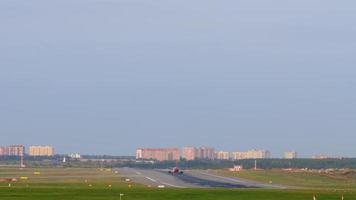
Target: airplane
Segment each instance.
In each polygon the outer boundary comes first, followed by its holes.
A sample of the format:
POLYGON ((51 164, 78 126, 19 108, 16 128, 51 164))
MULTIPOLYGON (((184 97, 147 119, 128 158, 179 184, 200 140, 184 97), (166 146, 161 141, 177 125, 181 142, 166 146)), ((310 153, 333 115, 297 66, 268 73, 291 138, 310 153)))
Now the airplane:
POLYGON ((184 172, 181 170, 176 166, 177 167, 175 167, 171 170, 168 171, 168 173, 173 175, 177 174, 178 175, 182 175, 184 172))

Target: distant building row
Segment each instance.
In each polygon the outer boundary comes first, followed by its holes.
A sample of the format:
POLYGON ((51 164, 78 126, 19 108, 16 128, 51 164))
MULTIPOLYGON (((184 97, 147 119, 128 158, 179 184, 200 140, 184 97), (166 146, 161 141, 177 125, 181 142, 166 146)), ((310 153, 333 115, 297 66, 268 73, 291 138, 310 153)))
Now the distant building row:
POLYGON ((187 160, 206 159, 215 159, 216 157, 216 153, 214 148, 208 147, 184 147, 183 149, 183 153, 184 154, 181 156, 187 160))
POLYGON ((182 157, 187 160, 206 159, 213 159, 226 160, 233 159, 231 160, 252 159, 261 159, 270 158, 271 156, 270 152, 265 150, 253 150, 245 152, 232 152, 232 153, 225 151, 215 151, 214 148, 206 148, 187 147, 183 148, 183 153, 182 157))
POLYGON ((293 151, 289 151, 291 152, 285 152, 284 158, 287 159, 294 159, 298 158, 298 153, 293 151))
POLYGON ((140 148, 136 150, 136 158, 139 159, 151 159, 160 161, 169 160, 179 160, 180 158, 180 152, 178 148, 140 148))
MULTIPOLYGON (((271 158, 271 153, 266 150, 254 150, 243 152, 232 152, 232 153, 224 151, 215 151, 215 149, 210 147, 184 147, 181 155, 179 148, 140 148, 136 150, 136 159, 149 159, 161 161, 170 160, 179 160, 181 157, 187 160, 210 159, 210 160, 215 159, 226 160, 233 159, 231 160, 254 159, 262 159, 271 158)), ((292 159, 297 158, 297 152, 285 152, 285 159, 292 159)))
POLYGON ((251 159, 264 159, 269 158, 271 157, 271 153, 269 151, 265 150, 249 150, 251 151, 243 152, 232 152, 232 159, 234 160, 251 159))
MULTIPOLYGON (((24 156, 25 154, 25 146, 23 145, 9 145, 11 146, 0 147, 0 156, 24 156)), ((54 156, 55 152, 54 153, 54 148, 51 146, 30 146, 28 155, 31 156, 54 156)))
MULTIPOLYGON (((149 159, 161 161, 170 160, 179 160, 181 157, 181 153, 179 148, 140 148, 136 150, 136 159, 149 159)), ((215 149, 213 148, 202 147, 198 148, 192 147, 186 147, 183 149, 183 153, 184 157, 188 160, 203 159, 214 159, 215 157, 215 149)))
POLYGON ((54 148, 51 146, 30 146, 29 149, 29 155, 32 156, 54 156, 54 148))
POLYGON ((25 147, 22 145, 9 145, 11 146, 0 147, 0 156, 23 156, 25 153, 25 147))

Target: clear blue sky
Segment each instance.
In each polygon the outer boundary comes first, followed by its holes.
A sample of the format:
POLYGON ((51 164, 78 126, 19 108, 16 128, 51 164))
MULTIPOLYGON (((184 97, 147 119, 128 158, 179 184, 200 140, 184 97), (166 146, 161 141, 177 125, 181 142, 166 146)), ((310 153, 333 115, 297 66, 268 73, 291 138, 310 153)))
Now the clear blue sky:
POLYGON ((213 146, 220 150, 247 150, 255 148, 270 149, 275 156, 279 156, 286 150, 296 150, 304 157, 322 153, 335 155, 356 156, 356 2, 352 0, 225 0, 65 0, 0 0, 0 146, 14 143, 54 145, 59 153, 75 152, 95 154, 133 155, 136 147, 182 147, 186 145, 202 145, 213 146))

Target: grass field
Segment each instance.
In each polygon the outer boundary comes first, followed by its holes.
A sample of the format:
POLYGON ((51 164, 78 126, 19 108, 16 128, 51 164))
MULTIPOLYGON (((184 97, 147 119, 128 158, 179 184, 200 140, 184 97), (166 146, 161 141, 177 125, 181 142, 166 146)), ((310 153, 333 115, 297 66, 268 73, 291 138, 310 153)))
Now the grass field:
POLYGON ((341 174, 335 174, 331 175, 307 172, 291 172, 279 170, 262 170, 258 171, 250 170, 246 170, 239 172, 232 172, 225 170, 213 170, 217 174, 227 176, 237 177, 263 183, 270 183, 290 186, 292 187, 310 189, 331 189, 352 190, 356 190, 356 178, 354 174, 349 174, 345 175, 341 174))
POLYGON ((248 189, 168 189, 148 188, 142 185, 127 182, 121 177, 112 171, 93 169, 27 169, 23 170, 15 169, 0 169, 0 178, 18 178, 22 176, 28 177, 30 179, 11 183, 11 188, 8 183, 0 183, 0 199, 3 200, 115 200, 120 200, 120 194, 124 194, 122 200, 176 200, 180 199, 197 200, 276 200, 293 200, 311 200, 313 195, 316 194, 319 200, 325 199, 330 200, 341 199, 341 193, 345 193, 345 199, 356 199, 356 192, 352 191, 347 191, 324 189, 312 190, 314 189, 302 190, 270 190, 248 189), (34 175, 34 172, 40 172, 40 175, 34 175))

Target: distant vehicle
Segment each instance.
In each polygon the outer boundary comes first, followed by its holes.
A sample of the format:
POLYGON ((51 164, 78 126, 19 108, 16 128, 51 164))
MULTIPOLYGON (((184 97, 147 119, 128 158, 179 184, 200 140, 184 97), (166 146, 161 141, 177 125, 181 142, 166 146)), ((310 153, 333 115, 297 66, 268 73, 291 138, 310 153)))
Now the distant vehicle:
POLYGON ((172 168, 174 169, 168 171, 169 174, 176 175, 180 175, 184 173, 184 172, 177 167, 172 168))
POLYGON ((165 188, 165 185, 159 185, 156 187, 161 188, 165 188))

